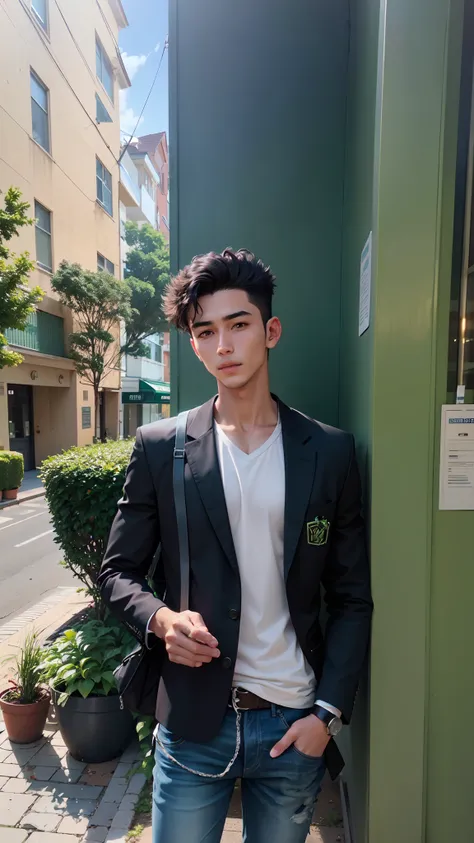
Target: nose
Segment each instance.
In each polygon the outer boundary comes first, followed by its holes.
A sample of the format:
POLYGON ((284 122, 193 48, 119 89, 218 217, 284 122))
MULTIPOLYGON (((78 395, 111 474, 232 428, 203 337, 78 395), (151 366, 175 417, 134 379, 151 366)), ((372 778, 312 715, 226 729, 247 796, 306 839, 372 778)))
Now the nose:
POLYGON ((233 353, 233 345, 231 341, 231 336, 228 331, 223 330, 219 334, 219 338, 217 352, 220 356, 226 356, 233 353))

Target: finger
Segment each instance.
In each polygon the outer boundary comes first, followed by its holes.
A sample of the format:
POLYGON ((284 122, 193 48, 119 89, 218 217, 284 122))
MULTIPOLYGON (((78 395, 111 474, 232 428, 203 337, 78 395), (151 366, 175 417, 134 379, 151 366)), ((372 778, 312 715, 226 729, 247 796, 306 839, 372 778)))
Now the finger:
POLYGON ((277 742, 271 750, 270 755, 273 759, 279 756, 285 752, 295 741, 297 736, 294 731, 290 728, 279 742, 277 742))
MULTIPOLYGON (((198 665, 186 658, 178 656, 171 658, 171 660, 173 663, 192 668, 197 667, 198 665)), ((200 663, 199 666, 203 666, 200 663)))
POLYGON ((202 617, 199 613, 192 612, 188 612, 188 617, 194 629, 190 636, 195 640, 197 640, 209 646, 217 646, 219 641, 210 633, 202 617))
POLYGON ((194 654, 194 653, 184 648, 174 645, 173 645, 167 649, 169 659, 172 659, 176 656, 186 659, 194 664, 198 662, 202 664, 203 663, 210 663, 212 660, 211 656, 207 655, 194 654))
POLYGON ((178 646, 195 655, 204 657, 215 658, 220 656, 220 651, 216 648, 207 647, 193 640, 188 636, 178 631, 173 637, 167 639, 171 646, 178 646))

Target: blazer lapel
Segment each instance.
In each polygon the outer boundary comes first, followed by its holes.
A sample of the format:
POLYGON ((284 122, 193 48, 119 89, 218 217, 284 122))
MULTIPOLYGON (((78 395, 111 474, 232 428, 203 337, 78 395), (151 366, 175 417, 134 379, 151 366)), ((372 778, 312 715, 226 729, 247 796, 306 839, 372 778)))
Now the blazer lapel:
POLYGON ((187 460, 199 493, 213 528, 232 567, 238 570, 238 565, 230 527, 221 475, 215 442, 213 424, 213 412, 215 397, 210 402, 200 407, 190 420, 188 427, 188 435, 193 439, 187 442, 185 448, 187 460))
POLYGON ((282 427, 286 479, 284 541, 284 573, 286 581, 292 563, 303 526, 312 490, 316 470, 317 454, 315 441, 310 426, 306 424, 305 418, 280 402, 280 415, 282 427))

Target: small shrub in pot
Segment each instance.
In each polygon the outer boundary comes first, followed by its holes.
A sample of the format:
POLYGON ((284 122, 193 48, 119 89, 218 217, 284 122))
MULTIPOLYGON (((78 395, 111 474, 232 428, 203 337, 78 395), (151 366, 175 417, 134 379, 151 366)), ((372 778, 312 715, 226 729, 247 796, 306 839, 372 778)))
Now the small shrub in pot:
POLYGON ((15 660, 14 678, 10 682, 10 686, 0 694, 0 705, 3 715, 7 732, 11 741, 19 743, 29 743, 39 740, 42 736, 50 705, 50 693, 40 684, 44 679, 42 664, 44 654, 35 632, 28 635, 15 660))
POLYGON ((15 499, 24 477, 24 459, 21 453, 13 451, 2 451, 0 454, 0 489, 2 490, 4 499, 15 499))

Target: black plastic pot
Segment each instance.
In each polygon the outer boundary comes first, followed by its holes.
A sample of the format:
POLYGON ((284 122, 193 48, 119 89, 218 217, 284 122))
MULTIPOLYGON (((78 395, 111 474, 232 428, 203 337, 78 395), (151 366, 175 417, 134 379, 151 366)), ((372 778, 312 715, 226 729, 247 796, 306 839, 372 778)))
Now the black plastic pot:
POLYGON ((74 759, 88 763, 100 763, 116 759, 127 747, 135 734, 135 724, 130 712, 120 707, 120 699, 118 695, 90 697, 86 698, 71 696, 63 707, 57 704, 58 692, 53 690, 53 697, 60 731, 69 752, 74 759))

